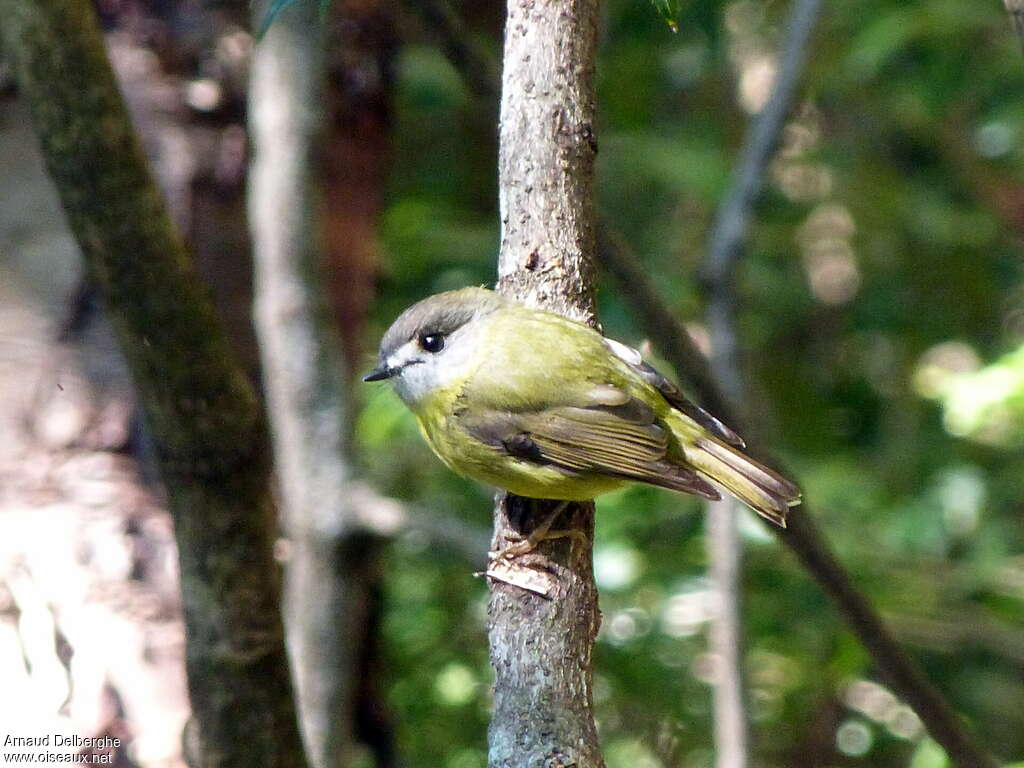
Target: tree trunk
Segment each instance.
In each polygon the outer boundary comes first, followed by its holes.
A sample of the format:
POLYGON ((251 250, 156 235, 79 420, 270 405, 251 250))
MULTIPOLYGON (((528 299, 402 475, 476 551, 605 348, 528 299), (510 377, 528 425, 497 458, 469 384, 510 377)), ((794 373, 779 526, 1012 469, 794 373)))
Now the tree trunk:
MULTIPOLYGON (((325 37, 315 2, 298 2, 281 12, 255 50, 251 74, 249 116, 254 151, 250 170, 249 215, 253 238, 255 277, 255 321, 260 342, 263 377, 270 410, 285 524, 292 544, 285 579, 288 638, 304 737, 314 768, 347 766, 352 758, 355 680, 370 600, 368 578, 372 548, 355 517, 347 443, 349 413, 345 368, 328 307, 321 267, 322 244, 319 196, 325 97, 325 37)), ((263 8, 256 8, 256 20, 263 18, 263 8)))
POLYGON ((269 486, 270 454, 261 408, 234 358, 151 178, 110 69, 95 14, 87 0, 0 0, 4 48, 16 58, 18 82, 31 108, 44 155, 93 280, 105 302, 132 372, 152 433, 175 524, 185 608, 189 687, 198 737, 195 762, 203 766, 304 766, 287 668, 279 609, 279 576, 271 551, 275 533, 275 511, 269 486))
MULTIPOLYGON (((378 220, 383 207, 392 156, 395 65, 399 44, 394 5, 388 0, 348 0, 333 7, 328 25, 327 60, 326 136, 321 164, 325 201, 324 254, 329 313, 335 319, 348 372, 363 364, 365 323, 374 298, 380 251, 378 220)), ((351 590, 358 593, 360 631, 350 644, 358 654, 352 658, 352 737, 371 751, 377 768, 393 768, 397 762, 394 725, 382 679, 385 664, 381 623, 384 606, 383 539, 362 535, 356 540, 362 547, 344 546, 350 557, 345 569, 351 590)), ((341 381, 350 407, 352 380, 341 381)), ((359 507, 360 518, 375 511, 365 501, 359 507)))
MULTIPOLYGON (((595 153, 593 84, 598 12, 597 0, 538 0, 530 4, 510 0, 506 25, 499 161, 502 232, 498 290, 527 304, 558 312, 596 326, 592 258, 594 243, 593 168, 595 153)), ((593 503, 571 504, 555 527, 578 529, 588 537, 586 546, 570 538, 545 541, 534 553, 516 560, 537 576, 542 586, 536 589, 516 587, 517 579, 492 572, 489 637, 496 678, 493 717, 489 735, 489 765, 493 768, 603 767, 592 711, 592 647, 600 621, 592 569, 593 503)), ((552 502, 538 503, 502 494, 495 508, 493 548, 505 547, 508 537, 531 530, 535 521, 546 514, 552 502)))

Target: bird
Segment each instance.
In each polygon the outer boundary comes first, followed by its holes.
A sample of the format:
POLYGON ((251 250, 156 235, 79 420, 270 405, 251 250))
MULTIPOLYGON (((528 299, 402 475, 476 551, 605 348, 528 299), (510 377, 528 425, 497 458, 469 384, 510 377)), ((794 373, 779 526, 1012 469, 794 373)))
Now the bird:
POLYGON ((721 488, 771 522, 785 528, 788 510, 801 502, 799 487, 744 453, 745 443, 733 430, 688 399, 634 349, 570 318, 522 304, 483 287, 469 287, 429 296, 403 311, 386 332, 380 344, 377 367, 362 379, 367 382, 387 380, 414 415, 427 444, 450 470, 523 497, 568 502, 589 500, 633 482, 719 501, 721 488))

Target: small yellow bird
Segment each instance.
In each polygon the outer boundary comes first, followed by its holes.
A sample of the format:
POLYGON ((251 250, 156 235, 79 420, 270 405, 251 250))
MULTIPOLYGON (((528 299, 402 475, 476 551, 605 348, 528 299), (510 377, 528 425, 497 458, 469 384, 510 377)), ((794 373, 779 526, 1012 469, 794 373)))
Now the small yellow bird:
POLYGON ((634 481, 717 500, 720 486, 768 520, 785 527, 788 508, 799 503, 800 491, 793 483, 742 453, 745 444, 732 430, 687 399, 633 349, 560 315, 523 306, 485 288, 465 288, 428 297, 404 311, 387 331, 380 345, 379 364, 363 381, 390 380, 399 396, 415 415, 425 438, 438 457, 455 472, 526 497, 565 500, 588 500, 634 481))

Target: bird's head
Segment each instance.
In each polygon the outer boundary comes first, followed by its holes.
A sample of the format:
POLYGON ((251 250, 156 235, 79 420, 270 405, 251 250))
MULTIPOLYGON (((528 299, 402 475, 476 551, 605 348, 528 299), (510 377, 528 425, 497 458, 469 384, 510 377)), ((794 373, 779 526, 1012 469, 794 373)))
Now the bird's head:
POLYGON ((431 395, 461 381, 475 363, 482 337, 479 320, 506 305, 508 301, 491 290, 473 287, 437 294, 421 301, 405 310, 394 322, 385 334, 380 345, 377 367, 362 379, 368 382, 389 379, 402 400, 412 408, 431 395))

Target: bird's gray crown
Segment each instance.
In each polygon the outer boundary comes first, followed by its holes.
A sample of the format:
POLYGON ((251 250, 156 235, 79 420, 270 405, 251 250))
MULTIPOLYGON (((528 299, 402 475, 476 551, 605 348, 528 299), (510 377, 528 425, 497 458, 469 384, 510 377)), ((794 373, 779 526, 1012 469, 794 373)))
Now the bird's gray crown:
POLYGON ((406 309, 393 323, 381 341, 379 359, 382 366, 396 350, 412 339, 430 335, 448 336, 476 317, 486 315, 507 304, 508 300, 493 291, 478 287, 468 287, 431 296, 406 309))

